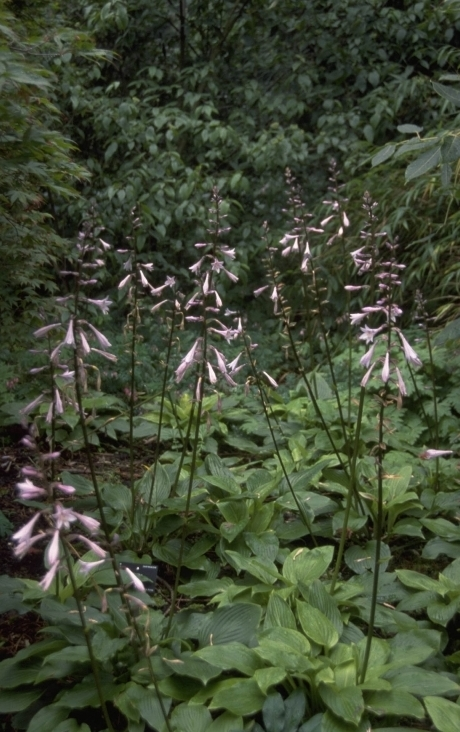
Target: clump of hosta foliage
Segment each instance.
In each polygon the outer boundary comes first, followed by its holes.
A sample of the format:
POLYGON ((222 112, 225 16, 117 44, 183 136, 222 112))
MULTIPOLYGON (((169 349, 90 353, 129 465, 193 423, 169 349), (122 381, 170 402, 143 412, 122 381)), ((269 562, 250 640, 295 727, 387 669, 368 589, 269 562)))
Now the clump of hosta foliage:
POLYGON ((288 228, 281 242, 264 228, 266 282, 257 287, 257 296, 270 298, 286 360, 277 369, 245 325, 246 315, 225 310, 225 287, 237 284, 237 253, 229 245, 228 205, 213 190, 204 237, 197 243, 192 288, 175 277, 161 279, 147 257, 136 211, 123 250, 114 253, 123 266, 118 293, 125 312, 124 344, 128 377, 122 395, 104 395, 104 379, 118 367, 102 319, 113 303, 99 292, 110 244, 91 216, 85 222, 65 272, 69 286, 34 332, 35 376, 41 392, 10 409, 30 430, 23 442, 31 457, 17 485, 18 500, 34 511, 28 522, 11 536, 17 558, 44 549, 43 580, 3 578, 2 612, 36 612, 44 623, 38 639, 0 664, 0 712, 10 715, 13 729, 70 731, 247 732, 341 732, 433 727, 440 732, 456 732, 460 722, 459 652, 455 628, 460 599, 459 489, 455 456, 459 443, 456 419, 457 353, 447 333, 437 336, 420 294, 417 321, 409 330, 402 327, 401 285, 404 275, 397 245, 380 226, 377 205, 368 194, 364 197, 360 246, 348 241, 349 215, 333 170, 326 211, 317 221, 306 212, 301 190, 289 175, 288 228), (129 453, 129 480, 100 475, 96 446, 112 444, 129 453), (148 393, 138 368, 152 322, 156 324, 154 371, 158 390, 148 393), (85 476, 61 468, 63 455, 84 448, 89 470, 85 476), (144 474, 135 477, 135 449, 143 450, 144 474), (159 567, 156 585, 146 584, 153 565, 159 567))

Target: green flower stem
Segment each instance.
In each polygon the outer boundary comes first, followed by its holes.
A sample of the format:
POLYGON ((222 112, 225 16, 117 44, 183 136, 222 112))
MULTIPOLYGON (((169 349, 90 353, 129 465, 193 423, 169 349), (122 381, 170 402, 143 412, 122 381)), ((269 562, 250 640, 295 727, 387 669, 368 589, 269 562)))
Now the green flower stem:
POLYGON ((342 529, 339 546, 330 588, 330 594, 334 594, 337 581, 342 562, 347 534, 347 529, 353 496, 357 493, 356 465, 359 447, 359 442, 362 420, 365 394, 366 392, 365 387, 361 387, 355 436, 354 439, 354 446, 350 474, 350 484, 347 496, 344 519, 342 529))
POLYGON ((98 663, 93 651, 90 634, 90 629, 87 625, 83 606, 80 597, 80 592, 76 582, 73 566, 73 561, 66 540, 62 538, 62 543, 64 547, 65 557, 71 583, 79 615, 80 621, 89 655, 96 688, 103 716, 109 732, 115 732, 107 708, 100 680, 98 663))
POLYGON ((381 546, 383 523, 383 463, 384 445, 383 441, 385 398, 382 398, 379 414, 379 449, 377 461, 377 477, 378 481, 377 506, 377 518, 375 528, 375 539, 376 541, 375 550, 374 574, 371 599, 371 605, 366 646, 364 656, 360 679, 360 684, 365 681, 369 660, 374 630, 377 601, 380 569, 380 562, 381 546))
POLYGON ((286 469, 282 458, 271 422, 267 406, 268 401, 258 375, 246 335, 244 333, 244 344, 254 377, 259 393, 262 406, 266 420, 271 436, 276 454, 285 479, 288 485, 297 507, 300 515, 310 534, 314 545, 317 546, 317 542, 312 530, 312 526, 304 507, 295 492, 286 469))

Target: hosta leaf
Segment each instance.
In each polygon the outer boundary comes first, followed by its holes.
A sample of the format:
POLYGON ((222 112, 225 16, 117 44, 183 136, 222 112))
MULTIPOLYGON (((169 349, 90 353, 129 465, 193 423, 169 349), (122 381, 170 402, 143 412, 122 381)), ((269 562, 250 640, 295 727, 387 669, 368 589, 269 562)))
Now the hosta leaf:
POLYGON ((164 658, 163 660, 166 665, 177 674, 181 676, 186 676, 198 679, 205 685, 213 678, 218 677, 221 673, 221 669, 198 657, 184 654, 179 659, 170 659, 164 658))
POLYGON ((442 594, 444 593, 444 589, 439 581, 433 579, 427 576, 411 570, 396 570, 396 574, 401 582, 406 586, 414 589, 425 590, 442 594))
POLYGON ((199 637, 200 646, 225 644, 232 642, 239 642, 247 645, 253 637, 259 625, 262 612, 262 608, 258 605, 246 603, 239 603, 237 604, 224 606, 219 608, 213 612, 208 614, 200 630, 199 637))
POLYGON ((69 709, 52 704, 44 707, 35 714, 31 720, 27 728, 27 732, 44 732, 44 730, 54 730, 57 728, 58 724, 67 719, 69 713, 69 709))
POLYGON ((243 721, 242 717, 237 716, 229 712, 224 712, 215 719, 209 727, 206 732, 235 732, 243 729, 243 721))
POLYGON ((253 677, 262 692, 266 694, 270 687, 281 683, 286 677, 288 673, 285 668, 277 667, 270 667, 256 670, 253 677))
POLYGON ((319 689, 320 696, 328 708, 336 715, 345 721, 357 726, 364 710, 364 704, 361 690, 356 687, 349 686, 341 689, 332 684, 321 683, 319 689))
POLYGON ((364 720, 361 721, 358 726, 340 719, 336 717, 333 713, 328 710, 322 717, 321 732, 371 732, 370 724, 364 720))
POLYGON ((447 604, 441 601, 435 601, 430 603, 427 608, 427 612, 428 616, 433 623, 446 627, 448 622, 456 615, 460 607, 460 598, 458 598, 447 604))
POLYGON ((284 700, 280 693, 276 692, 268 695, 263 705, 262 713, 263 717, 264 725, 266 732, 283 732, 285 725, 285 711, 284 700))
POLYGON ((263 704, 265 700, 265 696, 261 691, 256 681, 252 679, 238 681, 229 688, 218 691, 214 696, 209 706, 210 709, 224 708, 236 715, 241 715, 254 714, 262 709, 263 704))
POLYGON ((207 646, 197 651, 195 655, 205 660, 209 663, 223 670, 235 669, 244 674, 249 676, 253 675, 255 671, 264 665, 257 655, 255 650, 237 642, 231 642, 224 645, 219 645, 207 646))
POLYGON ((28 707, 42 695, 44 689, 37 688, 17 691, 16 690, 0 691, 0 714, 8 714, 24 710, 28 707))
POLYGON ((275 560, 279 550, 279 541, 274 531, 266 531, 259 534, 248 532, 244 532, 244 539, 247 545, 256 556, 261 557, 267 560, 271 561, 275 560))
POLYGON ((303 585, 300 587, 302 594, 307 601, 323 613, 332 623, 340 636, 343 630, 343 621, 339 610, 334 600, 324 587, 323 583, 318 580, 314 580, 304 593, 303 585))
POLYGON ((281 627, 290 628, 296 630, 297 626, 294 614, 286 601, 275 591, 270 594, 264 621, 264 629, 272 627, 281 627))
POLYGON ((238 570, 246 571, 257 579, 264 583, 273 584, 278 579, 282 579, 281 575, 279 574, 275 565, 272 561, 263 559, 262 557, 253 557, 247 558, 242 556, 239 552, 228 550, 225 553, 233 566, 238 570))
POLYGON ((432 694, 460 693, 460 686, 456 683, 439 673, 414 666, 407 666, 395 671, 390 671, 385 674, 385 678, 391 682, 393 689, 397 689, 409 692, 417 696, 424 696, 432 694))
POLYGON ((286 559, 283 566, 283 576, 288 580, 294 584, 301 582, 307 585, 314 580, 320 578, 325 572, 329 566, 332 560, 334 550, 333 546, 324 546, 310 550, 306 548, 297 549, 290 553, 286 559))
POLYGON ((339 635, 336 629, 329 619, 319 610, 311 605, 301 601, 297 601, 297 612, 299 621, 306 636, 310 639, 322 646, 328 649, 332 648, 339 640, 339 635))
MULTIPOLYGON (((369 540, 364 547, 357 545, 350 546, 345 553, 344 559, 348 567, 358 574, 362 574, 369 570, 373 571, 375 567, 376 545, 375 540, 369 540)), ((388 565, 391 554, 389 547, 382 541, 380 549, 380 566, 384 571, 388 565)))
POLYGON ((460 706, 457 704, 442 698, 434 696, 429 696, 424 699, 426 708, 434 724, 439 732, 457 732, 460 728, 460 706))
POLYGON ((179 704, 173 711, 170 718, 174 729, 178 732, 206 732, 211 724, 212 720, 211 714, 205 706, 201 705, 179 704))
POLYGON ((393 689, 390 691, 378 691, 365 693, 365 698, 366 708, 373 713, 380 716, 388 715, 407 716, 413 717, 421 719, 425 716, 423 705, 411 693, 401 690, 393 689))

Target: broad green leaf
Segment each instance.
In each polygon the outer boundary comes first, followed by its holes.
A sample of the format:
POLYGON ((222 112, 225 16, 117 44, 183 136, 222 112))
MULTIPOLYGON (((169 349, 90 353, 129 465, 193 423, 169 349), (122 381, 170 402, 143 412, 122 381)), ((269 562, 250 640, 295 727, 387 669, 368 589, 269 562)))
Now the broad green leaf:
POLYGON ((241 715, 254 714, 261 710, 266 697, 261 691, 256 681, 252 679, 239 681, 227 689, 223 689, 215 694, 209 706, 210 709, 215 709, 224 708, 236 715, 241 715))
POLYGON ((409 181, 424 174, 437 165, 438 165, 441 160, 441 147, 435 147, 422 154, 418 158, 408 165, 405 174, 406 181, 409 181))
MULTIPOLYGON (((362 574, 369 570, 373 571, 375 567, 376 548, 376 544, 375 540, 369 540, 364 547, 354 544, 347 549, 344 556, 345 561, 348 567, 358 574, 362 574)), ((380 548, 380 567, 385 571, 391 557, 391 553, 388 545, 382 542, 380 548)))
POLYGON ((440 582, 418 572, 411 570, 396 570, 395 572, 399 580, 406 586, 414 589, 432 591, 443 595, 445 591, 440 582))
POLYGON ((259 657, 269 662, 274 666, 284 668, 289 671, 307 672, 313 667, 309 660, 310 648, 309 641, 299 632, 291 629, 274 627, 263 631, 259 638, 259 645, 254 649, 259 657))
POLYGON ((414 717, 420 719, 424 718, 425 714, 422 704, 409 692, 398 689, 393 689, 390 691, 385 691, 365 692, 365 700, 366 708, 373 713, 380 716, 391 715, 414 717))
POLYGON ((305 592, 303 586, 300 587, 303 597, 312 605, 322 612, 332 623, 340 636, 343 630, 343 622, 340 612, 334 599, 325 588, 323 583, 318 580, 314 580, 310 585, 305 592))
POLYGON ((288 732, 291 730, 296 730, 299 724, 305 719, 306 713, 306 700, 304 691, 301 689, 297 689, 289 695, 284 704, 285 708, 285 723, 284 732, 288 732))
POLYGON ((390 671, 385 674, 385 678, 391 682, 393 689, 406 691, 417 696, 424 696, 432 694, 460 693, 460 686, 442 674, 438 673, 414 666, 407 666, 395 671, 390 671))
POLYGON ((268 695, 263 705, 262 714, 266 732, 283 732, 285 725, 285 711, 284 700, 279 692, 275 692, 268 695))
POLYGON ((388 144, 380 149, 378 153, 373 156, 371 162, 372 166, 374 167, 382 163, 391 158, 396 149, 396 145, 392 144, 388 144))
POLYGON ((297 626, 294 614, 286 601, 274 590, 270 595, 264 621, 264 629, 272 627, 281 627, 290 628, 296 630, 297 626))
MULTIPOLYGON (((95 683, 92 674, 70 689, 66 690, 59 698, 59 705, 67 707, 71 709, 79 709, 87 706, 96 707, 100 706, 100 700, 97 687, 95 683)), ((105 700, 110 701, 119 691, 119 686, 112 682, 111 678, 106 680, 101 679, 101 690, 105 700)))
POLYGON ((235 669, 244 674, 250 676, 263 665, 256 653, 255 650, 237 642, 231 642, 223 645, 206 646, 196 652, 196 656, 221 669, 226 670, 235 669))
POLYGON ((181 676, 186 676, 200 680, 205 686, 211 679, 215 678, 221 674, 221 669, 198 657, 183 653, 180 658, 174 659, 163 658, 163 662, 175 673, 181 676))
POLYGON ((460 598, 458 597, 449 603, 445 603, 440 600, 438 601, 430 602, 427 608, 427 612, 428 616, 433 623, 446 627, 448 622, 456 615, 460 607, 460 598))
POLYGON ((363 720, 357 726, 353 724, 337 718, 333 713, 328 710, 324 714, 322 718, 321 732, 370 732, 371 728, 367 721, 363 720))
POLYGON ((441 553, 451 558, 460 558, 460 543, 456 542, 451 542, 437 536, 427 542, 423 548, 422 554, 422 558, 427 559, 436 559, 441 553))
POLYGON ((332 648, 339 641, 339 635, 335 627, 327 617, 319 610, 313 606, 302 601, 298 600, 296 604, 298 617, 299 621, 304 632, 309 639, 328 649, 332 648))
POLYGON ((244 532, 244 539, 247 545, 256 556, 261 557, 267 560, 271 561, 275 560, 279 550, 279 541, 274 531, 266 531, 259 534, 248 532, 244 532))
POLYGON ((107 163, 113 155, 114 155, 118 148, 118 144, 116 141, 112 141, 107 148, 104 154, 104 158, 107 163))
POLYGON ((178 732, 207 732, 212 720, 211 714, 205 706, 201 705, 179 704, 173 711, 170 718, 174 730, 178 732))
POLYGON ((319 687, 319 692, 323 701, 332 712, 340 718, 357 726, 364 711, 364 705, 362 693, 357 687, 351 686, 340 688, 332 684, 321 683, 319 687))
POLYGON ((237 604, 224 606, 219 608, 213 612, 208 614, 200 630, 199 637, 200 646, 224 644, 234 642, 239 642, 247 645, 253 637, 259 625, 262 612, 262 608, 258 605, 246 603, 239 603, 237 604))
POLYGON ((460 90, 437 82, 432 82, 434 90, 442 97, 457 106, 460 106, 460 90))
POLYGON ((157 461, 156 465, 149 468, 135 485, 136 492, 141 495, 145 502, 150 502, 143 508, 146 510, 157 507, 164 503, 169 497, 171 492, 171 482, 168 474, 162 464, 157 461))
POLYGON ((334 547, 329 545, 310 550, 306 548, 302 548, 292 551, 286 559, 283 566, 283 576, 289 581, 294 584, 301 582, 306 585, 322 576, 330 565, 333 557, 334 547))
POLYGON ((249 513, 246 501, 220 501, 217 505, 225 520, 220 522, 220 530, 223 537, 231 542, 244 530, 249 520, 249 513))
POLYGON ((233 566, 238 570, 247 572, 259 580, 263 583, 273 584, 278 579, 282 579, 275 565, 272 561, 263 559, 262 557, 253 557, 247 558, 243 556, 238 552, 227 549, 225 553, 233 566))
POLYGON ((357 669, 356 662, 353 658, 335 666, 334 671, 334 675, 336 686, 340 689, 347 687, 356 685, 357 677, 357 669))
POLYGON ((226 590, 233 584, 232 580, 228 577, 222 577, 224 578, 212 580, 199 580, 190 582, 190 583, 179 586, 179 591, 181 594, 189 596, 193 598, 198 597, 206 597, 208 598, 226 590))
POLYGON ((434 696, 427 696, 424 700, 425 706, 434 724, 439 732, 457 732, 460 728, 460 706, 446 699, 434 696))
POLYGON ((235 732, 243 729, 243 721, 242 717, 233 714, 229 712, 224 712, 215 719, 209 727, 206 732, 235 732))
POLYGON ((55 730, 58 725, 63 721, 66 720, 69 714, 69 709, 50 704, 39 710, 32 718, 27 728, 27 732, 44 732, 44 730, 55 730))
POLYGON ((18 691, 11 689, 7 691, 0 690, 0 714, 8 714, 21 711, 28 707, 42 695, 43 689, 38 688, 18 691))
POLYGON ((262 692, 266 694, 269 688, 283 682, 288 673, 285 668, 277 667, 270 667, 256 670, 253 677, 262 692))

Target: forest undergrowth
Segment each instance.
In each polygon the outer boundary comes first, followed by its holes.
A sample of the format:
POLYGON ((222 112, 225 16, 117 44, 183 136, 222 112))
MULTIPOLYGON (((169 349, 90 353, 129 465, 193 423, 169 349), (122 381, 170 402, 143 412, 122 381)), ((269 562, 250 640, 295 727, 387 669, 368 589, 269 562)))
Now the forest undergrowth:
POLYGON ((31 613, 37 620, 37 635, 0 663, 0 711, 4 716, 3 729, 66 732, 144 732, 346 732, 424 730, 459 732, 460 652, 457 623, 460 600, 460 514, 458 398, 460 353, 454 328, 434 322, 422 291, 413 307, 401 301, 405 267, 398 258, 398 245, 379 223, 378 204, 365 194, 359 239, 348 236, 347 206, 333 168, 324 214, 318 221, 306 211, 297 182, 288 174, 290 228, 280 242, 263 226, 265 280, 253 295, 270 301, 277 327, 270 336, 244 312, 227 310, 224 299, 237 277, 238 251, 226 244, 228 203, 213 190, 205 240, 197 243, 191 292, 172 275, 160 282, 137 233, 140 221, 135 210, 124 248, 114 251, 91 213, 60 276, 67 289, 48 303, 34 332, 28 382, 12 381, 0 404, 4 432, 23 429, 21 477, 16 487, 18 508, 27 518, 9 537, 15 558, 41 557, 43 569, 39 577, 3 575, 0 611, 13 619, 31 613), (117 309, 125 315, 123 334, 110 339, 102 331, 114 297, 102 294, 107 254, 120 262, 117 309), (99 469, 103 452, 112 452, 109 468, 99 469))

